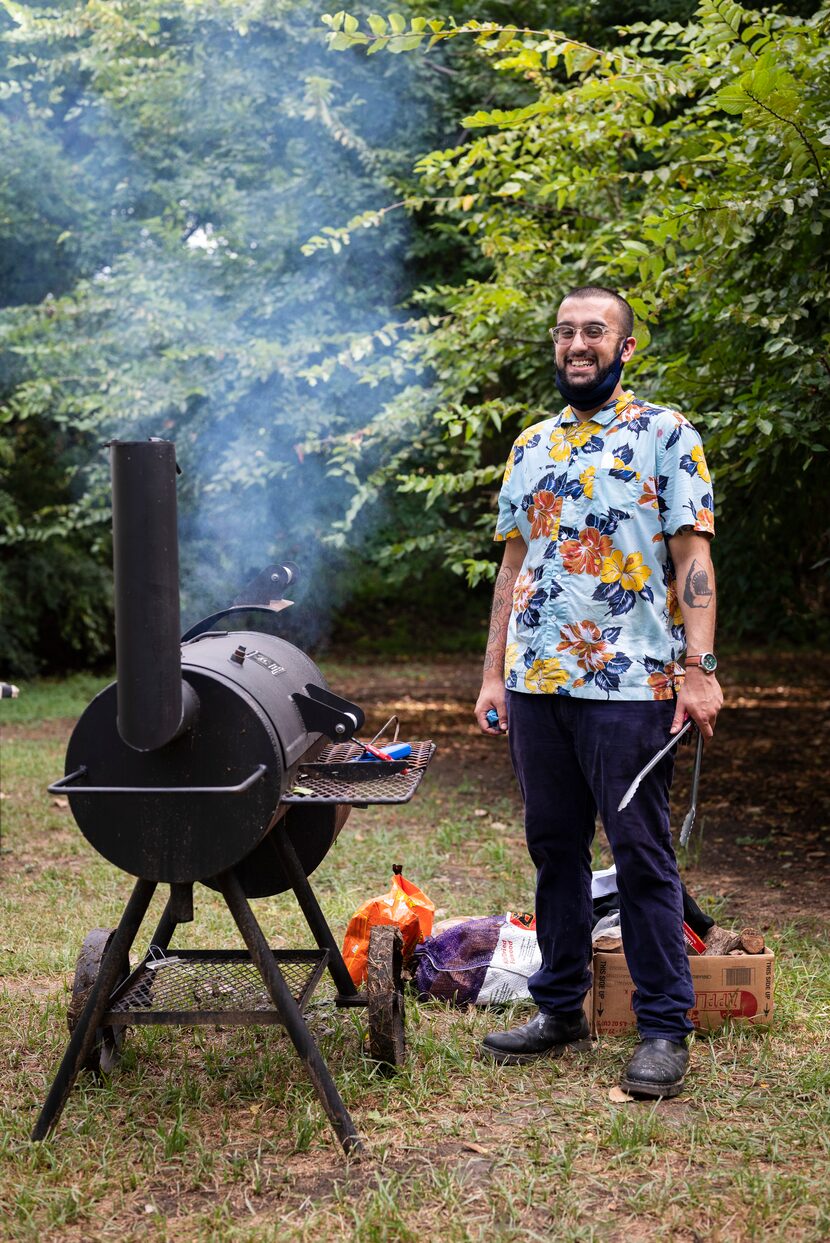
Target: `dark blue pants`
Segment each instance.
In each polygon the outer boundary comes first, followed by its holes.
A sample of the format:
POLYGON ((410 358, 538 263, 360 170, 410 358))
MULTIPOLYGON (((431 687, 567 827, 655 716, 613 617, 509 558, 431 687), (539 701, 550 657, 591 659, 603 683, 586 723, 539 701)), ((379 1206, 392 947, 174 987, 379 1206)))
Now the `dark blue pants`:
POLYGON ((591 984, 591 844, 598 809, 617 865, 624 951, 635 986, 634 1005, 640 1036, 680 1040, 693 1029, 686 1015, 695 1000, 682 930, 682 894, 669 828, 669 793, 674 763, 673 751, 645 778, 625 811, 616 809, 632 779, 669 738, 674 701, 597 701, 565 696, 507 692, 511 757, 525 803, 525 826, 529 852, 537 870, 536 919, 543 966, 529 981, 530 993, 543 1013, 578 1011, 591 984))

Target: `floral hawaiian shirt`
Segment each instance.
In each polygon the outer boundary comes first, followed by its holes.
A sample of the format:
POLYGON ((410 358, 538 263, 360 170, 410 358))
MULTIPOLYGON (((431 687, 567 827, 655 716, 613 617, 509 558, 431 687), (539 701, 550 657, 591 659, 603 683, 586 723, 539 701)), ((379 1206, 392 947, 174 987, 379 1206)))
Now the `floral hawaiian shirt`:
POLYGON ((684 526, 712 535, 714 531, 712 487, 699 435, 681 413, 641 401, 628 392, 608 403, 588 421, 580 422, 570 408, 524 431, 512 446, 500 494, 496 541, 521 536, 529 548, 515 585, 505 658, 506 687, 516 691, 626 700, 670 699, 683 674, 678 660, 685 648, 685 635, 667 539, 684 526))

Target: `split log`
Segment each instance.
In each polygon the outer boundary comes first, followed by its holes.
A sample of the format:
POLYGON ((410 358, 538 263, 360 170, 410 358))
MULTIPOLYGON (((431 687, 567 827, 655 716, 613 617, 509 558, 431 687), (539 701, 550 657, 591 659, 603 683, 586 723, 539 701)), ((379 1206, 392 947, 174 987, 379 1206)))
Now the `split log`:
POLYGON ((731 930, 721 928, 716 924, 708 930, 704 938, 706 948, 704 952, 706 956, 718 955, 723 956, 728 955, 732 950, 740 947, 741 940, 740 935, 731 930))
POLYGON ((765 939, 763 933, 754 928, 744 928, 740 934, 740 941, 741 945, 747 954, 760 954, 764 952, 765 948, 765 939))

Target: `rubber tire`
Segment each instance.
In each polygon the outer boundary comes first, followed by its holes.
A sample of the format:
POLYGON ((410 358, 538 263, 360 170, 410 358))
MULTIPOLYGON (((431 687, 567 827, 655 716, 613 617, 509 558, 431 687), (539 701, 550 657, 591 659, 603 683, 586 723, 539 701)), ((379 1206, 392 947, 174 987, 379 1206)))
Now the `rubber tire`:
POLYGON ((403 1065, 406 1058, 405 1023, 405 1010, 402 980, 403 952, 403 940, 400 930, 395 926, 382 925, 371 928, 368 955, 366 995, 367 999, 369 1039, 369 1055, 387 1069, 393 1070, 403 1065))
MULTIPOLYGON (((67 1025, 70 1033, 74 1032, 92 988, 97 978, 104 955, 115 933, 115 929, 95 928, 86 936, 77 959, 70 1000, 67 1011, 67 1025)), ((97 1077, 111 1074, 120 1062, 126 1030, 123 1026, 97 1028, 95 1041, 83 1067, 97 1077)), ((125 979, 130 970, 126 963, 119 974, 118 984, 125 979)))

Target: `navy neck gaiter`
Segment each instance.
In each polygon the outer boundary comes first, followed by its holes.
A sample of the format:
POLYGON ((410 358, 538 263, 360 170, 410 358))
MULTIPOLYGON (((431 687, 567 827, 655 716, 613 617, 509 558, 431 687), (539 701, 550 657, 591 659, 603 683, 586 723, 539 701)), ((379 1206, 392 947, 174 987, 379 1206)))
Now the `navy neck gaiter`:
POLYGON ((571 407, 578 411, 588 410, 600 407, 608 400, 619 382, 623 366, 621 355, 625 346, 624 342, 618 357, 604 370, 600 371, 595 381, 589 385, 571 385, 567 380, 563 371, 557 365, 556 372, 556 384, 561 394, 571 407))

